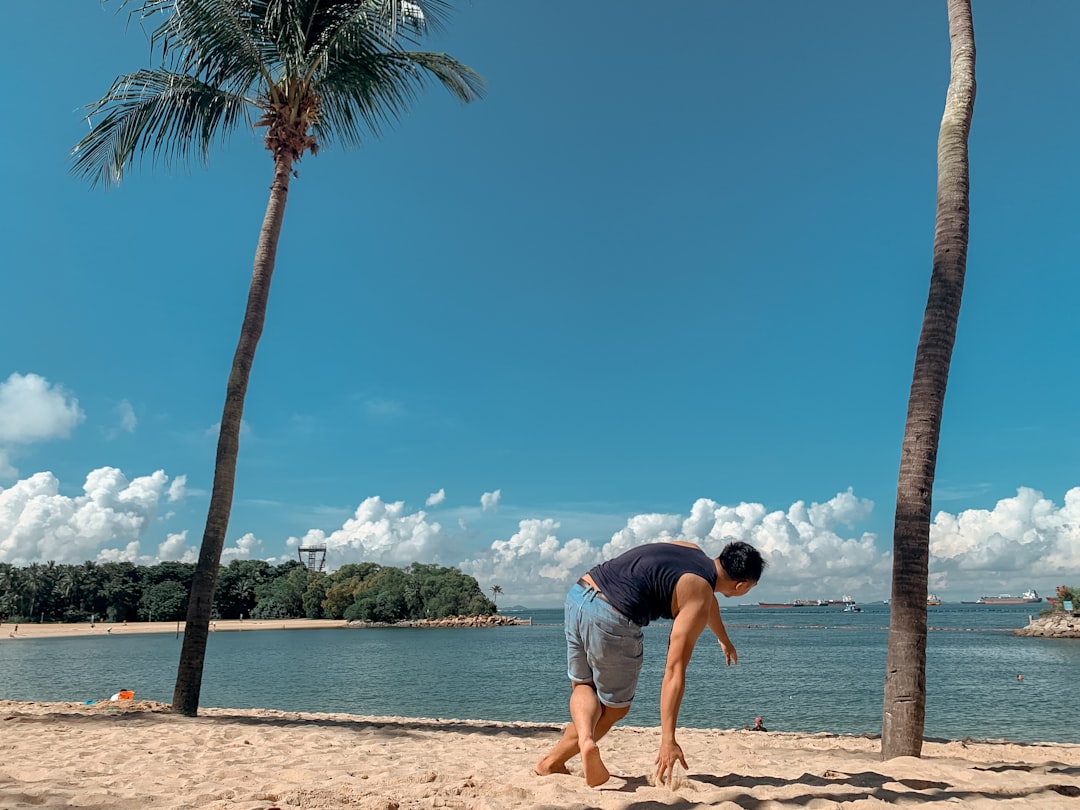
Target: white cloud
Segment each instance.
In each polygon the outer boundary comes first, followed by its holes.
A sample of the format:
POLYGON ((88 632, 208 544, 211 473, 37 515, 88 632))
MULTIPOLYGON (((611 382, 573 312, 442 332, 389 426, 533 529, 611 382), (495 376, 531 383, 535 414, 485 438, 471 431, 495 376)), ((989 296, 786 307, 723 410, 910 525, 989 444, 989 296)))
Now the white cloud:
POLYGON ((44 378, 35 374, 22 375, 14 373, 4 382, 0 383, 0 444, 25 444, 51 439, 68 437, 72 431, 85 417, 78 404, 78 400, 71 396, 59 385, 52 385, 44 378))
POLYGON ((108 440, 114 440, 122 433, 135 433, 138 422, 134 409, 128 400, 124 399, 115 404, 112 409, 116 419, 116 424, 108 427, 101 427, 101 433, 108 440))
POLYGON ((118 416, 120 429, 128 433, 133 433, 137 426, 137 418, 132 405, 128 400, 124 399, 119 402, 114 409, 118 416))
MULTIPOLYGON (((762 582, 749 600, 779 601, 800 598, 838 598, 848 592, 865 601, 888 597, 891 585, 891 551, 872 533, 858 530, 858 525, 870 519, 875 505, 847 490, 821 503, 797 501, 785 510, 771 510, 759 503, 720 504, 704 497, 694 502, 686 514, 648 513, 631 516, 606 538, 559 537, 563 528, 559 519, 535 517, 518 520, 516 528, 477 552, 451 556, 464 537, 482 534, 487 516, 468 521, 460 517, 451 535, 421 510, 410 514, 401 502, 386 504, 376 497, 365 500, 342 528, 328 535, 319 530, 310 531, 302 539, 290 538, 290 546, 326 543, 330 571, 347 562, 371 561, 386 565, 406 565, 414 561, 453 565, 477 578, 483 589, 499 583, 509 601, 536 606, 560 604, 569 585, 592 566, 641 543, 682 540, 699 544, 711 555, 717 555, 726 543, 739 539, 757 545, 769 563, 762 582)), ((989 591, 1021 590, 1034 585, 1052 589, 1080 569, 1080 488, 1069 491, 1062 509, 1032 490, 1021 489, 1017 497, 1001 501, 991 512, 972 510, 954 516, 940 512, 931 529, 931 589, 953 602, 989 591)), ((597 524, 597 515, 576 515, 572 519, 597 524)), ((485 493, 489 506, 498 494, 485 493)))
POLYGON ((1080 568, 1080 486, 1066 492, 1063 506, 1059 507, 1036 490, 1020 487, 1016 496, 1000 500, 992 510, 970 509, 955 515, 943 512, 937 514, 931 526, 930 539, 932 587, 938 593, 961 587, 976 589, 981 593, 1025 590, 1036 582, 1048 582, 1052 585, 1071 584, 1080 568))
POLYGON ((20 566, 51 560, 72 563, 93 559, 137 559, 139 554, 139 543, 154 522, 169 479, 162 470, 129 481, 117 468, 104 467, 87 474, 82 495, 71 497, 60 494, 58 480, 49 472, 40 472, 5 489, 0 488, 0 560, 20 566), (115 543, 123 543, 123 548, 112 548, 115 543))
POLYGON ((52 439, 67 438, 73 429, 84 420, 85 415, 78 405, 78 401, 59 385, 53 385, 40 375, 12 373, 6 381, 0 382, 0 478, 15 478, 19 472, 12 462, 13 447, 52 439))
POLYGON ((683 520, 679 515, 641 514, 629 518, 625 527, 616 532, 608 543, 604 544, 603 551, 605 559, 616 556, 633 547, 647 543, 680 539, 680 530, 683 520))
POLYGON ((98 553, 95 559, 98 563, 111 562, 131 562, 135 564, 143 564, 140 552, 140 545, 138 541, 132 541, 123 548, 107 549, 101 549, 98 553))
POLYGON ((198 558, 198 549, 187 544, 188 530, 180 532, 167 534, 167 540, 160 544, 158 548, 157 561, 178 561, 188 563, 195 563, 198 558))
POLYGON ((692 506, 688 515, 653 513, 634 515, 604 543, 577 538, 562 542, 556 534, 560 524, 552 520, 523 520, 509 540, 495 540, 486 552, 462 563, 460 567, 477 578, 483 587, 498 583, 511 601, 527 604, 560 603, 568 586, 589 567, 643 543, 679 540, 697 543, 715 557, 728 542, 742 540, 756 545, 770 563, 763 581, 775 597, 812 598, 838 596, 858 588, 888 591, 890 555, 876 548, 874 534, 843 537, 836 530, 871 516, 873 503, 856 498, 850 490, 820 504, 795 503, 786 511, 772 511, 760 504, 721 505, 709 499, 699 499, 692 506))
POLYGON ((493 492, 486 492, 481 495, 481 506, 483 511, 490 511, 497 508, 501 499, 501 489, 498 489, 493 492))
MULTIPOLYGON (((469 518, 453 515, 448 530, 422 510, 408 511, 403 502, 385 502, 377 496, 365 499, 339 528, 328 533, 318 528, 288 540, 288 547, 326 544, 328 571, 346 563, 368 561, 397 566, 418 562, 452 565, 476 577, 483 589, 499 583, 508 602, 539 606, 560 604, 569 585, 593 565, 641 543, 680 540, 695 542, 713 556, 734 539, 757 545, 769 563, 761 584, 749 600, 781 601, 796 598, 836 598, 849 592, 864 601, 888 597, 891 583, 891 554, 888 543, 857 527, 872 517, 873 503, 848 490, 818 504, 798 501, 782 511, 757 503, 721 504, 704 497, 693 502, 686 513, 645 513, 619 519, 612 515, 568 513, 559 518, 532 516, 520 519, 500 531, 492 527, 505 518, 485 513, 499 504, 500 490, 486 494, 469 518), (568 525, 589 525, 592 537, 576 536, 568 525), (479 551, 459 551, 483 536, 490 538, 479 551)), ((198 554, 185 527, 168 535, 148 557, 140 549, 152 526, 161 525, 160 507, 189 495, 184 475, 170 481, 163 471, 130 480, 111 467, 90 472, 80 496, 65 497, 52 473, 39 473, 0 491, 0 560, 23 566, 36 561, 128 560, 145 565, 169 558, 193 561, 198 554)), ((1057 584, 1070 584, 1080 569, 1080 489, 1067 491, 1062 507, 1028 487, 990 508, 937 514, 931 527, 930 589, 950 602, 973 598, 983 593, 1016 592, 1032 587, 1050 592, 1057 584)), ((223 560, 250 558, 275 559, 263 553, 263 542, 249 531, 223 552, 223 560)), ((426 499, 429 506, 443 493, 442 489, 426 499)))
POLYGON ((258 556, 258 552, 262 550, 262 542, 253 534, 249 532, 240 537, 237 541, 235 547, 227 547, 223 549, 221 561, 223 565, 227 564, 231 559, 250 559, 258 556))
POLYGON ((186 487, 187 479, 186 475, 179 475, 174 478, 170 484, 167 493, 167 499, 169 503, 174 503, 183 499, 186 493, 186 487))
POLYGON ((327 545, 327 565, 332 569, 349 562, 371 561, 386 565, 404 566, 412 563, 437 561, 439 557, 439 542, 442 535, 441 525, 436 522, 428 522, 426 512, 406 513, 403 502, 384 503, 378 495, 362 501, 354 515, 341 528, 328 535, 317 529, 310 530, 301 538, 289 537, 288 546, 327 545))
POLYGON ((445 488, 440 488, 437 492, 430 494, 425 501, 425 505, 430 507, 441 504, 446 500, 445 488))
POLYGON ((460 563, 460 569, 478 579, 482 586, 498 584, 517 601, 525 603, 561 603, 569 585, 590 568, 603 560, 603 554, 599 548, 585 540, 573 539, 565 543, 560 542, 555 532, 561 524, 551 519, 529 519, 520 521, 517 532, 507 540, 496 540, 491 544, 490 553, 460 563))

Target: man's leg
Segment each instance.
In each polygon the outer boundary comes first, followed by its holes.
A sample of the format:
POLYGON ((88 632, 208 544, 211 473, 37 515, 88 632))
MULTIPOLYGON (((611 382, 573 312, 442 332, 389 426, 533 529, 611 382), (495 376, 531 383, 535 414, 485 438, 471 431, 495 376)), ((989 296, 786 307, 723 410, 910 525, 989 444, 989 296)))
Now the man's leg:
POLYGON ((582 763, 586 784, 592 787, 602 784, 610 778, 610 774, 603 762, 594 736, 596 724, 602 715, 602 706, 592 684, 575 684, 570 699, 570 713, 577 735, 577 741, 582 763))
MULTIPOLYGON (((566 762, 581 751, 575 711, 575 704, 580 700, 578 711, 584 711, 588 717, 594 717, 591 727, 592 748, 595 749, 595 743, 605 735, 617 721, 626 716, 630 707, 614 708, 600 704, 592 684, 576 684, 573 689, 570 704, 571 716, 575 721, 568 724, 561 739, 535 767, 535 772, 540 775, 569 772, 566 766, 566 762), (598 716, 594 713, 599 706, 598 716)), ((593 769, 593 775, 596 776, 596 769, 586 768, 586 781, 589 781, 589 771, 593 769)))

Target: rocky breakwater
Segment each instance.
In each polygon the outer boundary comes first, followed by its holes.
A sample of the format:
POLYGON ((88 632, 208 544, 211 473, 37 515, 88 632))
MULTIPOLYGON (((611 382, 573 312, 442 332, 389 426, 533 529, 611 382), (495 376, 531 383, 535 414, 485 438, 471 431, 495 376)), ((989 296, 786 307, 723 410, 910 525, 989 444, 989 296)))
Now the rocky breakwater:
POLYGON ((475 615, 473 616, 454 616, 437 619, 406 620, 392 623, 359 621, 355 620, 346 623, 345 627, 356 629, 384 627, 425 628, 472 628, 523 625, 527 626, 532 624, 532 620, 500 615, 475 615))
POLYGON ((1080 613, 1071 613, 1058 611, 1047 615, 1034 618, 1026 627, 1015 630, 1014 634, 1019 636, 1057 638, 1071 638, 1080 639, 1080 613))

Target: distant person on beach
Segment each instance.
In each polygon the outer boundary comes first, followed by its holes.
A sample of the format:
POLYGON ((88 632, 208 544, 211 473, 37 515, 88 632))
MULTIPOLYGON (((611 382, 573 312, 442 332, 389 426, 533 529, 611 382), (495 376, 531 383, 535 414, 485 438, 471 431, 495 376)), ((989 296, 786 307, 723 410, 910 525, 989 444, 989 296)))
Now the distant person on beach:
POLYGON ((759 716, 755 718, 755 725, 749 730, 764 732, 769 731, 763 724, 763 718, 759 716))
POLYGON ((716 635, 728 665, 737 664, 737 654, 723 624, 715 592, 728 597, 745 596, 758 582, 766 564, 755 547, 743 542, 728 543, 717 558, 710 558, 699 546, 684 542, 660 542, 641 545, 590 569, 570 590, 565 605, 568 670, 572 688, 569 704, 571 719, 562 737, 534 768, 537 774, 569 773, 566 761, 581 753, 585 782, 594 788, 611 778, 596 742, 630 711, 643 659, 643 626, 659 618, 673 619, 660 701, 661 742, 656 761, 657 783, 668 783, 676 762, 688 767, 675 735, 678 715, 685 688, 686 669, 697 640, 706 626, 716 635))

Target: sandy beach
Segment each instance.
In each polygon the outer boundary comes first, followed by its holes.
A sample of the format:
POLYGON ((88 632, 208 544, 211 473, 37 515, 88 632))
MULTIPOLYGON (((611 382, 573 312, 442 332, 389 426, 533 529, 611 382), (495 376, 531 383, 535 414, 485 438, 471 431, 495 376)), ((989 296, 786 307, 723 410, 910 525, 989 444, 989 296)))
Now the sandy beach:
MULTIPOLYGON (((13 639, 34 638, 53 638, 100 635, 154 633, 182 633, 185 622, 160 622, 98 623, 92 625, 88 623, 68 624, 58 623, 32 624, 24 623, 16 625, 10 622, 0 624, 0 642, 13 639)), ((235 632, 274 629, 279 630, 335 628, 344 627, 346 623, 342 620, 312 619, 294 619, 260 620, 245 619, 241 620, 223 620, 211 622, 211 632, 235 632)))
POLYGON ((533 766, 561 730, 554 725, 279 712, 262 710, 203 709, 197 719, 172 715, 165 704, 141 701, 106 701, 93 704, 0 702, 0 806, 124 810, 203 808, 210 810, 320 809, 403 810, 407 808, 633 810, 669 808, 841 808, 855 810, 933 803, 969 808, 1061 808, 1080 805, 1080 745, 958 741, 927 742, 921 759, 878 760, 879 741, 864 737, 751 732, 739 730, 682 730, 679 736, 690 767, 673 786, 653 786, 649 780, 659 736, 656 728, 617 727, 602 743, 614 779, 597 790, 585 787, 577 760, 571 760, 572 775, 535 776, 533 766))

